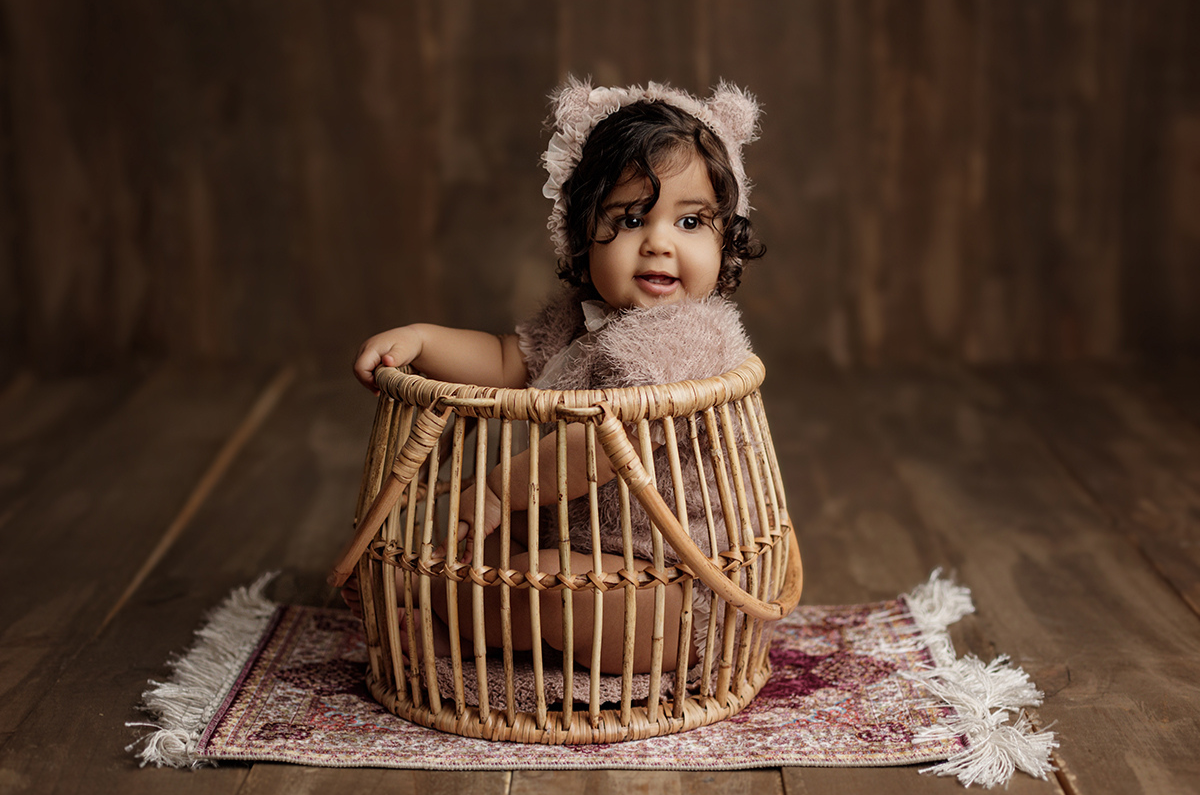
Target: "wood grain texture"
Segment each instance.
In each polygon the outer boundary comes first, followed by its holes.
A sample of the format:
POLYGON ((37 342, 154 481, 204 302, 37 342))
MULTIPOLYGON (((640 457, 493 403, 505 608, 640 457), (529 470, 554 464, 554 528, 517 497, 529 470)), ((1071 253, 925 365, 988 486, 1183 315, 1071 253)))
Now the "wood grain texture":
MULTIPOLYGON (((23 258, 18 249, 18 235, 20 204, 15 197, 14 154, 11 103, 3 100, 11 83, 10 70, 10 54, 4 45, 0 43, 0 383, 13 378, 18 374, 17 352, 25 347, 23 313, 21 298, 24 292, 19 286, 20 274, 18 264, 23 258)), ((0 42, 7 41, 8 35, 4 18, 0 13, 0 42)))
POLYGON ((131 373, 108 373, 102 376, 40 379, 25 371, 0 392, 0 527, 19 510, 45 475, 60 464, 90 431, 110 417, 142 379, 131 373))
POLYGON ((733 772, 624 771, 617 770, 579 771, 514 771, 510 795, 531 795, 548 792, 568 792, 589 795, 783 795, 781 772, 777 769, 733 772))
MULTIPOLYGON (((194 776, 171 770, 139 770, 125 747, 145 731, 123 725, 140 717, 134 708, 148 680, 165 678, 164 662, 172 652, 185 649, 205 612, 220 601, 231 588, 251 582, 266 570, 285 568, 270 593, 279 600, 320 604, 332 596, 323 581, 324 567, 348 531, 361 469, 361 440, 367 437, 372 409, 370 396, 342 380, 297 386, 242 451, 186 529, 100 637, 85 645, 71 657, 55 661, 57 676, 0 751, 0 769, 13 780, 32 783, 31 791, 156 792, 174 788, 171 776, 180 776, 180 792, 238 792, 250 770, 236 765, 194 776)), ((105 525, 96 535, 114 546, 120 529, 105 525)), ((176 473, 178 483, 194 483, 202 473, 176 473)), ((127 554, 129 564, 138 563, 154 540, 143 540, 142 555, 127 554)), ((118 585, 115 573, 99 567, 95 573, 118 585)), ((68 602, 74 591, 64 589, 66 596, 48 603, 68 602)), ((286 778, 275 791, 292 791, 286 778)), ((25 623, 36 619, 39 610, 30 610, 25 623)), ((167 382, 180 387, 188 382, 177 378, 167 382)))
MULTIPOLYGON (((920 775, 918 766, 858 769, 853 771, 853 790, 846 779, 847 770, 836 768, 786 768, 782 770, 785 795, 821 795, 832 792, 883 793, 890 795, 930 795, 962 793, 964 789, 956 778, 920 775)), ((1013 778, 1005 791, 1014 795, 1060 795, 1063 791, 1055 781, 1045 782, 1019 775, 1013 778)))
POLYGON ((1069 374, 1038 372, 1022 378, 1006 377, 992 382, 997 389, 1011 396, 1052 450, 1093 499, 1182 598, 1200 617, 1200 528, 1194 518, 1200 514, 1200 431, 1156 398, 1138 375, 1073 370, 1069 374))
POLYGON ((937 567, 954 564, 944 543, 926 529, 906 486, 896 472, 889 452, 866 423, 855 398, 853 378, 835 374, 806 374, 803 385, 789 395, 778 379, 764 397, 788 498, 788 506, 799 535, 803 558, 821 562, 806 567, 804 604, 842 604, 887 599, 911 589, 937 567), (856 551, 869 548, 887 549, 886 556, 861 556, 856 551))
POLYGON ((0 11, 0 376, 24 364, 46 372, 64 359, 91 367, 152 357, 271 363, 285 356, 347 362, 360 340, 380 329, 419 320, 507 332, 556 286, 538 158, 545 145, 546 95, 568 71, 614 84, 658 78, 701 93, 721 76, 751 87, 765 106, 761 139, 747 150, 757 225, 771 253, 752 267, 738 296, 758 347, 770 359, 839 363, 1059 361, 1194 354, 1200 350, 1200 199, 1200 88, 1193 54, 1200 42, 1200 10, 1187 0, 965 3, 948 0, 772 0, 746 6, 702 0, 596 6, 552 0, 497 4, 452 0, 149 3, 3 0, 0 11))
POLYGON ((334 792, 352 792, 356 795, 455 795, 466 792, 476 795, 509 795, 508 786, 513 774, 505 771, 455 772, 407 770, 313 768, 293 765, 256 763, 237 795, 278 795, 285 792, 294 795, 322 795, 334 792))
POLYGON ((1154 267, 1123 269, 1121 287, 1130 324, 1129 336, 1136 350, 1156 352, 1161 356, 1180 349, 1196 354, 1200 323, 1195 307, 1200 290, 1200 210, 1194 200, 1200 180, 1200 143, 1197 119, 1200 114, 1200 83, 1195 66, 1195 33, 1200 27, 1200 10, 1195 4, 1160 2, 1141 4, 1130 18, 1133 50, 1129 63, 1129 105, 1136 111, 1131 117, 1124 181, 1128 186, 1122 210, 1122 259, 1156 263, 1154 267))
MULTIPOLYGON (((5 553, 0 558, 0 576, 7 585, 0 597, 0 644, 5 664, 0 667, 0 729, 16 730, 55 683, 63 665, 84 647, 139 565, 186 498, 194 478, 198 478, 253 399, 255 378, 162 372, 140 385, 108 415, 95 419, 93 427, 70 425, 73 435, 65 440, 58 432, 47 432, 46 444, 59 444, 57 461, 45 467, 36 482, 24 486, 24 495, 2 526, 5 553)), ((78 381, 63 381, 63 388, 89 389, 78 381)))
POLYGON ((1111 518, 997 389, 974 379, 932 373, 902 377, 873 376, 862 383, 861 409, 892 452, 897 469, 930 533, 947 545, 959 577, 972 588, 983 638, 1023 667, 1049 698, 1037 712, 1040 723, 1054 722, 1063 744, 1057 755, 1078 791, 1185 792, 1200 773, 1190 749, 1200 742, 1197 724, 1189 718, 1200 708, 1195 662, 1200 654, 1200 619, 1112 524, 1111 518))
POLYGON ((1200 361, 1180 361, 1168 367, 1144 367, 1138 368, 1140 378, 1145 387, 1159 399, 1167 404, 1176 416, 1189 422, 1195 427, 1200 428, 1200 361))

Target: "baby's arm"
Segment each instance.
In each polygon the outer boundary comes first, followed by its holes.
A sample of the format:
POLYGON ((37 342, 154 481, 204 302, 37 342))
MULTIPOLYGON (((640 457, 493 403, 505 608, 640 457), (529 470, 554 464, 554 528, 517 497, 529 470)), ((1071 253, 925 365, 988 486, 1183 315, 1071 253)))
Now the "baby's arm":
POLYGON ((398 367, 411 364, 424 375, 437 380, 486 386, 519 388, 525 386, 528 375, 516 336, 498 336, 478 331, 450 328, 426 324, 414 324, 393 329, 371 337, 361 346, 354 362, 355 377, 365 386, 377 392, 373 371, 381 365, 398 367))

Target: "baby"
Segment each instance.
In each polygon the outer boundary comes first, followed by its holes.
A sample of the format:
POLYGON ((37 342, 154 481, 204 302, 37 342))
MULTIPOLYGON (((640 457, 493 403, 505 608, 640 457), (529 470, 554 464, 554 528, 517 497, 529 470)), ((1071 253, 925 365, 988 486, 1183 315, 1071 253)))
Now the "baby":
MULTIPOLYGON (((509 336, 423 324, 402 326, 371 337, 362 346, 353 365, 357 379, 374 391, 376 367, 410 365, 431 379, 488 386, 566 389, 632 386, 706 378, 731 370, 751 354, 736 308, 726 299, 738 287, 745 262, 764 255, 748 220, 748 188, 740 147, 754 138, 758 110, 753 98, 723 83, 706 102, 661 84, 626 88, 595 88, 572 79, 555 95, 554 134, 543 160, 550 175, 543 193, 555 202, 549 223, 567 290, 509 336)), ((571 502, 572 572, 591 571, 583 424, 568 424, 566 493, 571 502)), ((601 544, 606 570, 622 569, 614 472, 602 453, 598 456, 601 524, 615 541, 601 544)), ((620 589, 605 594, 600 670, 620 673, 625 605, 620 589)), ((475 505, 476 489, 483 489, 483 538, 502 523, 498 468, 463 492, 462 505, 475 505)), ((637 595, 638 633, 633 670, 650 668, 650 636, 654 594, 643 588, 637 595)), ((541 437, 538 479, 544 505, 558 499, 555 432, 541 437)), ((575 659, 590 660, 593 640, 591 600, 574 600, 575 659)), ((513 591, 514 647, 531 647, 527 588, 513 591)), ((561 649, 561 601, 542 599, 542 639, 561 649)), ((635 505, 634 534, 639 569, 650 565, 650 522, 635 505)), ((486 602, 488 645, 499 645, 499 605, 486 602)), ((562 563, 554 546, 538 553, 537 570, 557 574, 562 563)), ((677 620, 683 602, 681 587, 666 588, 666 621, 677 620)), ((529 456, 512 460, 512 482, 529 481, 529 456)), ((342 592, 351 609, 360 609, 357 586, 352 580, 342 592)), ((470 596, 462 589, 462 627, 469 627, 470 596)), ((473 514, 459 525, 459 539, 473 537, 473 514)), ((514 489, 512 511, 526 511, 526 494, 514 489)), ((496 545, 483 543, 486 564, 497 565, 496 545)), ((522 571, 531 563, 524 553, 511 556, 511 566, 522 571)), ((445 633, 446 599, 435 598, 436 609, 445 633)), ((668 638, 663 659, 676 659, 675 638, 668 638)), ((688 514, 704 508, 688 493, 688 514)), ((670 482, 659 486, 673 505, 670 482)), ((438 643, 437 654, 448 653, 448 644, 438 643)))

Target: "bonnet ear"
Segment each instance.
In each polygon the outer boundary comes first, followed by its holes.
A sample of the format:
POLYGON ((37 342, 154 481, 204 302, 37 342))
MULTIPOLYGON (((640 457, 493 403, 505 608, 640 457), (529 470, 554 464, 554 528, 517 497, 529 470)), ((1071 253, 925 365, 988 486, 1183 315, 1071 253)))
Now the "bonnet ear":
POLYGON ((571 76, 558 92, 551 96, 553 107, 553 129, 570 144, 576 144, 581 147, 593 128, 603 119, 623 106, 640 98, 644 92, 638 87, 627 89, 600 87, 593 87, 588 80, 579 80, 571 76))
POLYGON ((715 123, 722 127, 728 144, 733 144, 739 147, 757 139, 760 108, 755 98, 740 88, 729 83, 722 81, 705 104, 712 116, 715 123))
POLYGON ((571 76, 556 94, 551 96, 553 104, 553 128, 559 131, 574 130, 579 128, 593 113, 589 99, 593 89, 589 81, 582 81, 571 76))
POLYGON ((752 186, 745 173, 741 147, 757 138, 760 109, 757 101, 750 93, 722 80, 704 106, 714 130, 727 147, 732 169, 739 186, 739 193, 736 211, 740 216, 747 216, 750 210, 749 195, 752 186))

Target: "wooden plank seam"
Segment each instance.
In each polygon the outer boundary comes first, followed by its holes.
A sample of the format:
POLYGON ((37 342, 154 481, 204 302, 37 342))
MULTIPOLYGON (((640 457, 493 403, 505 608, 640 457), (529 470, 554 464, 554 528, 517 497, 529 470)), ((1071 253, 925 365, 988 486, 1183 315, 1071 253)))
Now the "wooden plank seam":
POLYGON ((273 376, 242 421, 225 442, 196 484, 178 513, 166 529, 163 535, 102 621, 93 635, 92 641, 99 637, 178 539, 228 470, 245 445, 273 412, 297 375, 295 366, 285 365, 273 376))

